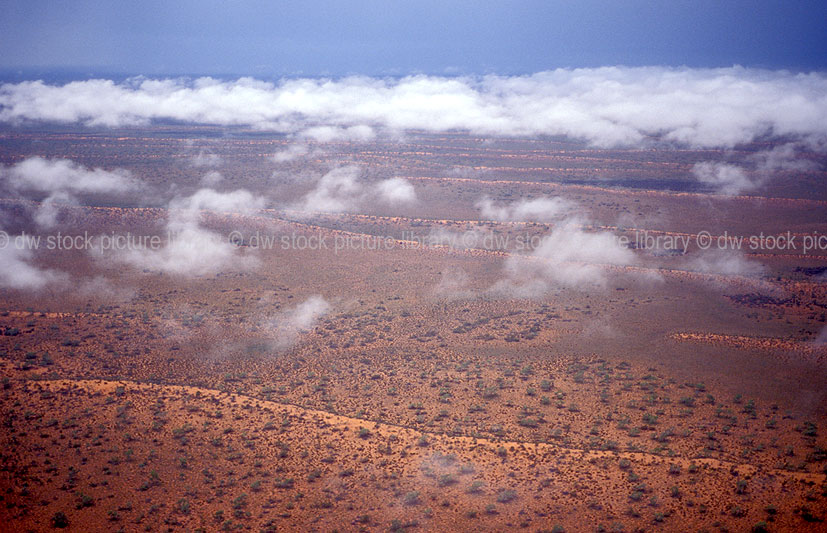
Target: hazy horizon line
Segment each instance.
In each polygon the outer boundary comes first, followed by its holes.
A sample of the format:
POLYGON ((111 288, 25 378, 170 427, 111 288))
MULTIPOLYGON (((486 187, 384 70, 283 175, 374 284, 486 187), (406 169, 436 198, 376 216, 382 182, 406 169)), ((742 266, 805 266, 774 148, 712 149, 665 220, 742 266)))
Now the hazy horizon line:
POLYGON ((375 71, 310 72, 300 70, 286 71, 271 70, 254 72, 208 71, 168 71, 146 72, 109 66, 41 66, 37 65, 15 66, 0 66, 0 82, 34 81, 38 79, 51 82, 64 82, 104 79, 120 82, 135 78, 158 79, 189 79, 210 78, 227 81, 249 78, 265 81, 274 81, 282 79, 339 79, 355 77, 364 77, 382 79, 398 79, 417 76, 449 78, 481 78, 489 76, 520 77, 546 72, 562 71, 595 70, 610 68, 639 69, 655 68, 669 70, 686 70, 709 71, 741 68, 745 70, 796 74, 827 73, 827 66, 817 68, 793 65, 781 67, 765 65, 735 63, 708 65, 649 63, 617 63, 551 66, 537 70, 502 70, 492 69, 482 70, 451 68, 437 70, 403 69, 384 69, 375 71))

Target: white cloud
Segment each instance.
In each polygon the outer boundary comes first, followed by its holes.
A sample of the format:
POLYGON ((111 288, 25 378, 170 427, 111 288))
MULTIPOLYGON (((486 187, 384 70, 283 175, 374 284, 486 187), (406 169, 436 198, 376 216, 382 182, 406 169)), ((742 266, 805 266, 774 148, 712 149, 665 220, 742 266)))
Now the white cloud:
POLYGON ((749 277, 755 277, 760 276, 766 272, 765 266, 761 263, 753 260, 747 259, 741 251, 728 249, 710 249, 699 253, 689 261, 688 265, 691 269, 710 274, 733 275, 749 277))
POLYGON ((305 195, 299 204, 293 206, 297 209, 309 211, 334 212, 344 212, 354 210, 362 196, 362 185, 358 180, 360 172, 358 168, 353 166, 335 168, 320 178, 314 189, 305 195))
POLYGON ((425 244, 432 246, 447 246, 459 250, 469 249, 502 250, 507 247, 508 242, 503 239, 497 239, 497 234, 489 229, 477 226, 465 231, 457 232, 441 226, 437 226, 432 228, 424 241, 425 244))
POLYGON ((53 193, 41 202, 35 210, 33 217, 36 224, 43 228, 52 228, 57 225, 57 221, 60 211, 61 205, 76 205, 77 202, 73 196, 64 191, 58 191, 53 193))
POLYGON ((572 219, 554 228, 551 233, 544 237, 538 247, 528 256, 513 255, 507 259, 505 264, 506 278, 492 287, 495 292, 505 292, 523 297, 532 297, 541 295, 556 287, 564 287, 582 289, 605 286, 607 280, 606 267, 632 265, 636 263, 636 258, 633 252, 619 243, 615 235, 609 232, 590 232, 582 229, 582 224, 572 219))
POLYGON ((33 254, 30 250, 16 247, 14 243, 14 235, 6 247, 0 249, 0 286, 15 289, 34 290, 42 288, 48 284, 65 280, 65 274, 47 269, 42 269, 31 264, 33 254))
POLYGON ((279 163, 289 162, 309 154, 309 148, 303 144, 293 144, 280 151, 272 154, 271 158, 274 162, 279 163))
POLYGON ((719 194, 730 195, 737 195, 754 189, 758 186, 758 182, 750 178, 744 169, 738 166, 726 163, 716 162, 698 162, 692 168, 692 172, 698 180, 714 187, 719 194))
POLYGON ((450 267, 442 268, 440 280, 434 288, 433 293, 437 298, 450 300, 457 299, 467 299, 475 297, 475 293, 470 287, 471 280, 466 271, 461 268, 450 267))
MULTIPOLYGON (((807 143, 790 142, 776 146, 768 150, 759 151, 747 157, 744 162, 744 166, 721 162, 702 162, 694 164, 692 171, 696 178, 700 181, 714 186, 719 194, 734 195, 753 190, 772 179, 779 172, 805 172, 818 169, 819 165, 800 152, 807 147, 807 143)), ((817 153, 827 151, 823 147, 813 146, 817 153)))
POLYGON ((376 135, 374 131, 371 127, 364 125, 358 125, 349 127, 319 126, 300 131, 299 136, 312 139, 318 142, 337 142, 346 141, 365 142, 374 139, 376 135))
POLYGON ((245 190, 240 190, 224 193, 204 188, 188 197, 175 199, 169 203, 169 217, 166 227, 170 239, 163 248, 154 249, 127 250, 117 256, 117 260, 131 264, 139 268, 159 270, 165 273, 190 276, 204 275, 216 272, 225 267, 248 268, 257 264, 256 257, 241 254, 237 246, 229 242, 229 238, 200 226, 201 211, 214 212, 230 212, 246 214, 264 206, 264 200, 245 190))
POLYGON ((109 171, 99 168, 90 169, 68 159, 47 159, 40 157, 31 157, 2 170, 2 176, 17 190, 50 193, 60 191, 68 193, 118 193, 127 192, 136 188, 138 184, 126 170, 120 169, 109 171))
POLYGON ((0 86, 0 121, 14 123, 28 121, 80 122, 91 126, 123 126, 165 120, 225 125, 245 125, 325 140, 370 140, 377 129, 388 132, 415 129, 433 132, 464 130, 483 135, 566 135, 587 140, 596 146, 635 145, 655 136, 665 140, 701 147, 731 147, 769 134, 800 139, 819 145, 827 133, 827 74, 818 72, 806 74, 741 68, 703 69, 648 67, 605 67, 588 69, 562 69, 515 77, 494 76, 450 78, 417 75, 400 79, 357 77, 337 79, 288 79, 275 84, 247 78, 226 82, 203 77, 194 81, 134 79, 119 84, 106 80, 78 81, 59 86, 35 80, 0 86))
POLYGON ((213 187, 223 181, 223 176, 220 172, 216 171, 210 171, 201 177, 200 183, 205 186, 213 187))
POLYGON ((305 211, 336 212, 345 212, 352 211, 367 202, 381 201, 391 205, 396 205, 416 202, 415 188, 406 180, 402 178, 392 178, 380 181, 373 185, 366 183, 361 179, 361 170, 355 166, 336 167, 324 175, 317 182, 314 188, 310 191, 298 202, 293 204, 292 208, 305 211))
POLYGON ((396 177, 379 182, 377 186, 377 190, 380 198, 392 205, 415 202, 417 199, 415 190, 412 184, 407 179, 396 177))
POLYGON ((169 205, 170 209, 176 211, 176 218, 189 219, 196 215, 198 210, 204 210, 218 212, 235 212, 247 214, 264 207, 264 200, 243 189, 239 189, 231 192, 222 193, 208 188, 202 188, 189 197, 172 200, 169 205))
POLYGON ((110 171, 99 168, 91 169, 68 159, 47 159, 40 157, 30 157, 11 166, 0 168, 0 179, 18 192, 30 196, 34 194, 48 194, 34 211, 33 219, 39 226, 49 228, 56 224, 61 205, 74 205, 78 203, 75 196, 79 194, 123 194, 137 190, 140 185, 127 170, 117 169, 110 171))
MULTIPOLYGON (((459 178, 468 178, 475 179, 481 176, 489 173, 489 169, 481 168, 477 168, 470 166, 454 166, 446 172, 448 176, 459 178)), ((485 143, 491 139, 486 139, 485 143)))
POLYGON ((814 161, 799 158, 799 146, 795 143, 787 143, 782 145, 776 146, 769 150, 761 151, 756 153, 750 158, 755 164, 758 171, 765 174, 777 171, 810 171, 819 167, 814 161))
POLYGON ((198 154, 191 157, 189 161, 189 164, 194 167, 216 167, 222 164, 223 160, 219 155, 210 152, 206 152, 202 149, 198 154))
POLYGON ((161 249, 129 250, 120 255, 121 260, 140 268, 158 270, 164 273, 188 276, 196 276, 214 273, 226 266, 249 266, 249 258, 240 259, 233 245, 220 235, 195 225, 179 227, 174 233, 172 240, 161 249))
POLYGON ((277 348, 283 349, 294 345, 299 339, 302 334, 311 330, 319 319, 330 311, 332 305, 320 295, 314 295, 295 307, 284 311, 277 316, 265 322, 264 327, 273 340, 277 348))
POLYGON ((309 330, 315 325, 317 319, 327 313, 330 309, 330 305, 321 295, 316 295, 309 298, 292 311, 292 315, 287 321, 291 327, 295 328, 297 331, 302 332, 309 330))
POLYGON ((486 219, 500 221, 521 221, 550 222, 570 213, 574 207, 572 203, 560 197, 542 197, 529 200, 525 199, 513 202, 509 205, 496 205, 489 197, 485 197, 476 203, 476 207, 480 209, 482 217, 486 219))
POLYGON ((136 291, 134 288, 124 285, 122 281, 116 282, 111 281, 101 276, 95 276, 90 279, 83 280, 78 282, 76 287, 73 287, 73 292, 84 297, 91 297, 104 298, 109 301, 124 302, 132 300, 136 295, 136 291))

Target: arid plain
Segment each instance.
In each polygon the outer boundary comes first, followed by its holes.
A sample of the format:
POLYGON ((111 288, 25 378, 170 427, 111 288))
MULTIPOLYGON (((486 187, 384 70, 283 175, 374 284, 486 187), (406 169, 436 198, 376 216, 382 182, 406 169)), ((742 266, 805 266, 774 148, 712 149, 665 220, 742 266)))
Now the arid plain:
POLYGON ((681 150, 652 141, 647 149, 607 150, 560 138, 495 138, 411 131, 390 140, 303 142, 240 128, 159 126, 118 130, 21 127, 0 131, 0 162, 12 170, 23 161, 39 161, 43 173, 65 160, 82 177, 96 169, 115 174, 118 187, 58 197, 7 186, 0 209, 8 246, 19 245, 17 277, 32 288, 0 288, 0 411, 0 523, 5 530, 140 531, 824 531, 827 514, 827 180, 818 153, 798 153, 809 165, 780 167, 763 177, 759 158, 784 144, 771 139, 730 150, 681 150), (725 194, 699 178, 698 163, 741 163, 762 186, 748 196, 725 194))

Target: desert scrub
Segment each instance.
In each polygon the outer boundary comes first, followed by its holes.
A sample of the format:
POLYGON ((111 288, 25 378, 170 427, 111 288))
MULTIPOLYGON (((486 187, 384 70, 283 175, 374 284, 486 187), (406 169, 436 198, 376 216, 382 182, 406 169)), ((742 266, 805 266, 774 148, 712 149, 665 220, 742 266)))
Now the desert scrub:
POLYGON ((53 515, 51 519, 51 523, 54 528, 65 528, 69 526, 69 521, 67 517, 64 512, 58 511, 53 515))
POLYGON ((738 494, 745 494, 747 490, 747 481, 743 479, 739 479, 738 481, 737 479, 735 491, 738 494))
POLYGON ((444 474, 439 477, 438 482, 439 487, 444 487, 456 484, 458 482, 458 478, 453 474, 444 474))
POLYGON ((186 498, 182 498, 178 500, 176 506, 176 510, 180 513, 186 515, 190 514, 191 510, 191 504, 186 498))
POLYGON ((485 486, 484 482, 480 480, 475 480, 470 485, 466 492, 470 494, 480 494, 485 486))

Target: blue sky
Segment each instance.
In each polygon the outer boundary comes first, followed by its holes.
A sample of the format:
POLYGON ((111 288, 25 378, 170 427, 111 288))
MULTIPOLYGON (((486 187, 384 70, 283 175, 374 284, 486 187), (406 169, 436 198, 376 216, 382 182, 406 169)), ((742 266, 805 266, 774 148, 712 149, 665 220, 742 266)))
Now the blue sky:
POLYGON ((586 0, 566 2, 540 1, 365 1, 329 2, 314 0, 275 2, 226 0, 136 1, 32 1, 3 2, 0 20, 0 68, 85 69, 89 71, 151 75, 196 74, 272 76, 303 75, 481 74, 486 73, 521 74, 563 67, 591 67, 607 65, 654 65, 704 67, 740 65, 776 69, 827 70, 827 1, 608 1, 586 0))

